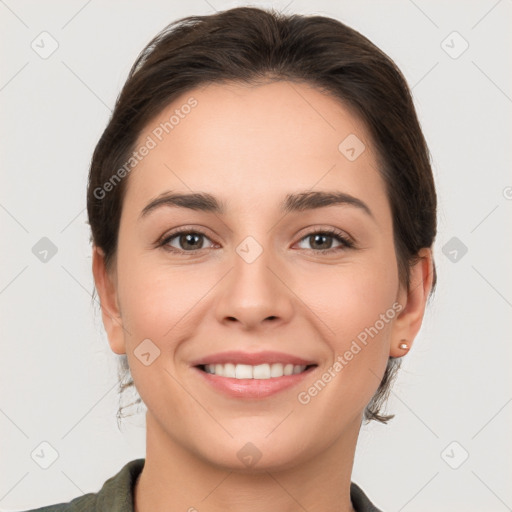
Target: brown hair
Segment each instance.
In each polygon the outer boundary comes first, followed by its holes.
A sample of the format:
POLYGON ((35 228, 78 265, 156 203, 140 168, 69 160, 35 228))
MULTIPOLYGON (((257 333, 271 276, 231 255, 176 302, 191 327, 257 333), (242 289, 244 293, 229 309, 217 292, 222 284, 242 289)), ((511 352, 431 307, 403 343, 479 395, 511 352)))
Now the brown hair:
MULTIPOLYGON (((130 70, 127 80, 116 102, 112 116, 94 151, 90 168, 87 198, 87 205, 93 243, 103 250, 108 269, 115 257, 119 225, 127 174, 126 163, 132 154, 139 135, 148 123, 178 96, 200 85, 232 81, 250 84, 283 80, 307 83, 334 97, 361 117, 369 131, 378 157, 379 170, 385 182, 392 213, 394 239, 400 283, 409 291, 409 267, 418 260, 418 251, 433 244, 436 233, 436 195, 428 148, 419 123, 409 88, 401 72, 390 58, 360 33, 337 20, 321 16, 288 15, 252 7, 238 7, 211 15, 186 17, 169 24, 143 49, 130 70)), ((394 415, 381 415, 380 410, 390 392, 390 385, 400 364, 401 358, 390 358, 379 387, 365 410, 365 419, 386 422, 394 415)), ((133 385, 126 356, 121 359, 122 378, 120 385, 121 392, 133 385)), ((436 283, 436 270, 434 264, 432 292, 436 283)))

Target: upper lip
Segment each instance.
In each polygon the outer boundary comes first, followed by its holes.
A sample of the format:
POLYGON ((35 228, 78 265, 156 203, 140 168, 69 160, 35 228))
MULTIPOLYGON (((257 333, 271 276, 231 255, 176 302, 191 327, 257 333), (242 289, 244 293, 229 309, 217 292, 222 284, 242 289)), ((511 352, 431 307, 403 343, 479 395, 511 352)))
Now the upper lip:
POLYGON ((204 356, 196 360, 191 362, 191 366, 199 366, 209 364, 223 364, 227 363, 238 364, 245 364, 254 366, 266 363, 273 364, 279 363, 283 364, 303 365, 308 366, 317 364, 315 361, 307 360, 297 356, 280 352, 270 351, 264 351, 251 353, 239 351, 227 351, 204 356))

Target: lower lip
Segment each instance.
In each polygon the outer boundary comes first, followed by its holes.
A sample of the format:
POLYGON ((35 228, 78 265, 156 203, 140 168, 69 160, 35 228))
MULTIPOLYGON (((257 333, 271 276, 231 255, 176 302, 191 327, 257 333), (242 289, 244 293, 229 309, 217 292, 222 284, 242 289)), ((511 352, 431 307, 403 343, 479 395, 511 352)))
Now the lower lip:
POLYGON ((318 367, 313 366, 301 373, 285 376, 266 379, 240 379, 224 377, 209 373, 195 367, 192 368, 199 373, 205 381, 217 390, 231 397, 240 398, 265 398, 278 393, 294 386, 301 382, 305 378, 318 367))

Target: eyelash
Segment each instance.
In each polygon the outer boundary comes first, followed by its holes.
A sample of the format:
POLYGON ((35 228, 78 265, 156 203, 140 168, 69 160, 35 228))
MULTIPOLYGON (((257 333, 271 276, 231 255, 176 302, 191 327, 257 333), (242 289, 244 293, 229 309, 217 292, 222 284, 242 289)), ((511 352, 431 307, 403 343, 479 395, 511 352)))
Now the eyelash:
MULTIPOLYGON (((316 253, 326 253, 355 248, 355 244, 340 231, 332 228, 323 229, 314 231, 307 234, 300 239, 299 242, 305 239, 318 234, 327 235, 334 238, 341 243, 342 247, 337 247, 333 248, 316 250, 314 249, 305 249, 305 250, 316 253)), ((209 239, 208 235, 199 229, 191 229, 186 227, 177 229, 157 242, 157 247, 161 247, 165 250, 181 255, 194 254, 204 249, 198 249, 187 251, 168 246, 167 244, 178 235, 189 234, 199 234, 209 239)))

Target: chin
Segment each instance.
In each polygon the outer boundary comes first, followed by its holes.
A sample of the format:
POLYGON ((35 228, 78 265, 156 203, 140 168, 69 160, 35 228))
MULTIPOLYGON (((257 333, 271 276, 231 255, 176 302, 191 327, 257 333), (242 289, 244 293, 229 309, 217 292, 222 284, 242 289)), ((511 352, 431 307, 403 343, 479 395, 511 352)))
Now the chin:
POLYGON ((314 452, 315 446, 305 446, 303 437, 298 431, 296 436, 291 436, 287 430, 280 436, 274 432, 269 434, 270 430, 256 432, 253 428, 247 430, 244 436, 227 437, 221 444, 218 437, 213 441, 205 446, 197 446, 197 450, 208 463, 233 472, 252 474, 290 469, 304 462, 308 457, 308 452, 314 452))

